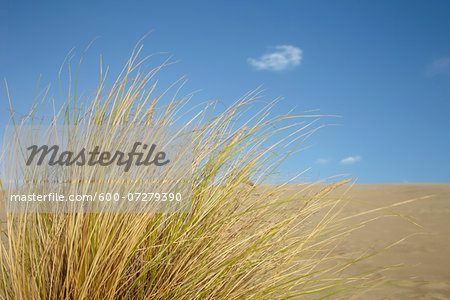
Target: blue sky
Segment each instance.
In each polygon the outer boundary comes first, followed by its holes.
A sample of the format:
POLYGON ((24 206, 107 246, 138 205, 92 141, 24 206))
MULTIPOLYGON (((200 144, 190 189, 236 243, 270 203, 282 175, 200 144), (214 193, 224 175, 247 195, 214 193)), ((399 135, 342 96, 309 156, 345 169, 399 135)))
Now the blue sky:
MULTIPOLYGON (((144 54, 167 51, 179 62, 163 72, 161 81, 166 83, 183 75, 188 78, 187 91, 202 90, 193 101, 217 99, 228 105, 247 92, 263 84, 268 100, 281 96, 285 99, 279 104, 279 111, 286 111, 295 106, 298 111, 320 109, 320 113, 343 116, 323 121, 342 125, 325 127, 309 140, 310 147, 292 157, 282 170, 290 174, 312 167, 306 176, 313 180, 339 174, 349 174, 360 183, 424 182, 450 182, 450 5, 448 1, 74 1, 34 1, 26 2, 0 0, 0 77, 7 79, 14 107, 25 113, 31 105, 38 78, 42 73, 42 84, 55 84, 59 67, 72 47, 79 54, 93 38, 100 36, 89 51, 82 68, 80 87, 93 88, 89 83, 98 80, 99 57, 102 53, 103 64, 111 67, 111 74, 117 74, 137 40, 150 30, 154 30, 145 41, 144 54)), ((0 125, 5 125, 8 116, 5 88, 3 81, 0 87, 0 125)))

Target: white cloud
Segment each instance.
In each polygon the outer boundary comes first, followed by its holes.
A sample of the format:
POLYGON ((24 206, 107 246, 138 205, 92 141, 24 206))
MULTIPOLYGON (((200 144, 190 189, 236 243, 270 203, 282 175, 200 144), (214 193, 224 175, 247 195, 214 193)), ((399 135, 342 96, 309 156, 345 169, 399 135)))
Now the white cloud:
POLYGON ((433 61, 427 68, 425 72, 426 76, 430 77, 446 72, 450 72, 450 59, 449 55, 444 57, 440 58, 433 61))
POLYGON ((341 164, 353 164, 358 162, 361 161, 361 157, 359 156, 350 156, 341 160, 341 164))
POLYGON ((257 59, 252 58, 248 58, 248 63, 258 70, 263 70, 280 71, 297 66, 299 65, 302 59, 302 49, 289 45, 280 45, 275 47, 275 51, 271 53, 266 54, 257 59))
POLYGON ((322 165, 326 164, 330 161, 329 160, 324 158, 320 158, 316 160, 316 163, 322 165))

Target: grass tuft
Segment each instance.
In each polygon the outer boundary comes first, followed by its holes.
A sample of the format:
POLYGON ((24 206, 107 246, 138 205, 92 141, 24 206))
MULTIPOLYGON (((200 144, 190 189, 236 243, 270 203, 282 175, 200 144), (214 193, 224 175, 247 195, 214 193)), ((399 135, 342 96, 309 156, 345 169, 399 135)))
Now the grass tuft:
MULTIPOLYGON (((289 179, 276 186, 268 185, 282 163, 319 127, 316 122, 318 116, 288 114, 274 117, 271 112, 276 102, 263 103, 257 91, 253 91, 220 113, 213 102, 190 107, 188 97, 178 101, 180 81, 158 95, 155 76, 169 61, 147 72, 141 71, 146 59, 137 59, 142 48, 137 46, 118 78, 110 88, 106 88, 106 74, 102 70, 99 86, 87 102, 79 99, 76 88, 68 89, 66 97, 61 90, 62 103, 58 109, 53 99, 47 103, 34 101, 32 111, 19 121, 12 113, 12 123, 18 128, 25 126, 40 127, 43 123, 44 107, 50 103, 53 124, 80 124, 133 126, 137 124, 157 124, 163 130, 177 124, 190 124, 194 128, 189 147, 193 155, 191 180, 193 197, 191 212, 172 214, 165 213, 137 214, 103 213, 9 214, 3 232, 0 254, 0 289, 2 299, 283 299, 313 295, 324 297, 360 291, 376 284, 367 274, 342 275, 341 271, 354 262, 340 263, 332 253, 333 247, 352 229, 335 225, 335 211, 341 199, 327 198, 329 192, 348 181, 335 183, 310 196, 307 185, 298 186, 293 193, 289 179)), ((31 175, 37 179, 45 176, 37 168, 31 175)), ((70 188, 84 189, 90 182, 84 182, 70 188)), ((3 177, 1 193, 6 194, 7 186, 3 177)), ((141 173, 141 178, 145 180, 149 174, 141 173)), ((91 142, 89 134, 83 142, 91 142)))

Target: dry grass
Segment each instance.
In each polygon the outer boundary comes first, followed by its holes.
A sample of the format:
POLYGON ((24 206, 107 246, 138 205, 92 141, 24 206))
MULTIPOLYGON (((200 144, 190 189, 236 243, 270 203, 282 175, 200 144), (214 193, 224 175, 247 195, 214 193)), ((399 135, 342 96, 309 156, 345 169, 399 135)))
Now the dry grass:
MULTIPOLYGON (((327 199, 326 195, 333 186, 314 196, 305 197, 308 191, 300 189, 294 194, 286 192, 289 180, 275 187, 264 186, 280 165, 301 142, 317 129, 314 122, 304 120, 306 116, 290 114, 274 117, 269 113, 274 103, 270 103, 255 111, 258 101, 258 93, 251 93, 218 115, 213 103, 188 109, 187 101, 164 100, 164 95, 154 96, 154 77, 160 67, 142 74, 139 68, 146 60, 138 61, 139 48, 133 54, 114 85, 108 89, 104 88, 105 74, 102 73, 100 85, 88 105, 82 106, 75 92, 68 92, 61 109, 54 111, 54 120, 61 125, 78 123, 131 126, 136 123, 159 124, 164 128, 187 121, 184 115, 188 110, 197 111, 189 120, 195 129, 190 144, 193 155, 191 182, 193 199, 191 212, 174 214, 163 213, 143 214, 100 213, 30 214, 8 215, 2 238, 0 259, 1 269, 0 279, 1 297, 6 299, 282 299, 311 294, 325 296, 358 291, 374 283, 364 274, 347 277, 339 273, 352 262, 338 263, 330 251, 350 228, 336 227, 334 210, 339 203, 339 199, 327 199), (290 211, 283 220, 278 217, 288 206, 290 211), (322 218, 312 218, 320 213, 322 218), (297 203, 292 211, 292 202, 297 203)), ((13 120, 16 127, 40 124, 38 107, 33 104, 33 111, 23 120, 13 120)), ((31 176, 43 176, 37 168, 31 176)), ((2 192, 8 189, 2 181, 2 192)), ((95 172, 102 172, 100 167, 96 167, 95 172)), ((80 184, 70 188, 80 189, 80 184)), ((141 173, 143 179, 149 174, 141 173)))

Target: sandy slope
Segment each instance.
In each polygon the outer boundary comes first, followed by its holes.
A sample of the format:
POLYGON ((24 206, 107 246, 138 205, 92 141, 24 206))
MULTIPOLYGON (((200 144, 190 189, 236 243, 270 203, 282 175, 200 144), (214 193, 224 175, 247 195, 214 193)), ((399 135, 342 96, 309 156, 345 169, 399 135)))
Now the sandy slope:
MULTIPOLYGON (((384 184, 382 185, 365 185, 343 186, 333 193, 340 196, 345 193, 346 197, 382 206, 387 206, 410 199, 417 198, 427 195, 435 195, 430 198, 426 198, 392 208, 396 212, 405 216, 423 227, 417 226, 399 217, 392 216, 378 219, 350 235, 337 251, 344 256, 359 251, 363 248, 368 248, 372 250, 379 249, 404 237, 409 236, 405 241, 391 248, 387 251, 363 261, 356 266, 356 271, 391 265, 403 264, 415 266, 390 270, 384 274, 392 280, 407 280, 411 283, 398 284, 381 288, 361 297, 361 299, 380 299, 384 296, 393 293, 388 299, 450 299, 450 184, 384 184), (435 282, 430 284, 425 282, 435 282)), ((349 216, 368 209, 367 205, 352 203, 348 203, 343 211, 343 215, 349 216)), ((386 215, 386 212, 381 212, 377 215, 386 215)))
MULTIPOLYGON (((361 249, 377 250, 389 245, 406 236, 412 235, 408 239, 380 254, 365 260, 352 267, 348 272, 358 272, 390 265, 406 264, 415 266, 390 270, 383 274, 392 280, 408 280, 408 283, 396 283, 390 286, 384 286, 358 298, 361 299, 382 299, 385 295, 390 295, 388 299, 450 299, 450 184, 385 184, 381 185, 347 185, 339 187, 332 195, 344 197, 374 204, 380 206, 389 206, 410 199, 418 198, 428 195, 434 196, 398 206, 392 209, 422 226, 417 226, 398 216, 383 217, 374 221, 351 234, 337 249, 337 253, 344 258, 352 257, 356 253, 361 253, 361 249)), ((351 216, 374 207, 349 201, 342 212, 342 216, 351 216)), ((349 220, 349 224, 368 219, 368 215, 349 220)), ((387 212, 378 212, 369 216, 386 216, 387 212)), ((4 223, 4 211, 1 211, 1 219, 4 223)), ((293 186, 291 190, 295 191, 299 187, 293 186)))

